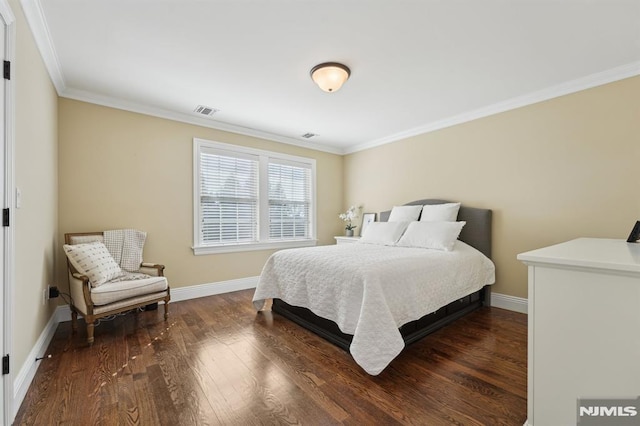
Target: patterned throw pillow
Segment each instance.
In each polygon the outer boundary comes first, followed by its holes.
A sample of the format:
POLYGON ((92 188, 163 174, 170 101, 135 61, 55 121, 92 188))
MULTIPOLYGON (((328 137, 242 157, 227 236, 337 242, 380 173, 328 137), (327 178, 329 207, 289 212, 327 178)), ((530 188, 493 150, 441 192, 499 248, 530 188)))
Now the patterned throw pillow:
POLYGON ((120 277, 124 273, 118 265, 102 242, 95 242, 86 244, 64 245, 63 247, 68 259, 78 272, 88 277, 90 282, 93 287, 97 287, 113 279, 120 277))

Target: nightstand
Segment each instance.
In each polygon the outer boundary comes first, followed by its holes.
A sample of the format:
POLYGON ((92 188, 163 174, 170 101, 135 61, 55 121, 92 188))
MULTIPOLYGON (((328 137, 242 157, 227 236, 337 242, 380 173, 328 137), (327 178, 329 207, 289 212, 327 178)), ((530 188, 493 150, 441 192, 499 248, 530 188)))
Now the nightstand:
POLYGON ((358 236, 351 237, 343 236, 335 236, 336 244, 348 244, 355 243, 361 238, 358 236))

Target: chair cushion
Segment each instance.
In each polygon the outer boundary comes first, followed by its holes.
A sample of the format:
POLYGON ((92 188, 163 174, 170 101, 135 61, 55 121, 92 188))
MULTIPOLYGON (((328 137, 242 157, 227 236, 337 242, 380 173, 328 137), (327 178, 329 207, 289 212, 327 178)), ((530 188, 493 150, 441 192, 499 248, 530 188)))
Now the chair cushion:
POLYGON ((115 261, 105 246, 102 242, 94 242, 89 243, 69 245, 65 244, 63 248, 70 262, 78 272, 88 277, 90 282, 93 287, 98 287, 109 281, 122 275, 123 271, 115 261))
POLYGON ((95 305, 105 305, 119 301, 147 294, 161 292, 167 289, 168 285, 166 277, 157 277, 147 276, 146 278, 142 278, 130 280, 116 280, 91 289, 91 299, 95 305))
POLYGON ((106 305, 99 305, 101 306, 94 305, 93 310, 94 315, 103 315, 110 312, 122 312, 127 310, 131 310, 132 305, 144 305, 160 301, 160 299, 165 299, 168 295, 168 290, 166 290, 161 292, 148 294, 116 302, 106 305))

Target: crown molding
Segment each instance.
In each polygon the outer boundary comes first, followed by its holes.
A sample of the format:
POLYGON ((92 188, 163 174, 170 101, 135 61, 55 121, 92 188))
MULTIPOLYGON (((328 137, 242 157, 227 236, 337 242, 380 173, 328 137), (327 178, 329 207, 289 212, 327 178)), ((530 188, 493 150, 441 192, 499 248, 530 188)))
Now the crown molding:
POLYGON ((632 63, 580 78, 525 95, 514 98, 461 114, 401 132, 379 139, 348 147, 344 150, 344 154, 349 154, 402 140, 411 137, 427 133, 511 110, 519 108, 580 91, 632 77, 640 75, 640 61, 632 63))
POLYGON ((392 143, 415 136, 428 133, 541 102, 624 79, 640 75, 640 60, 632 63, 587 76, 481 108, 401 132, 382 138, 360 144, 353 145, 344 149, 296 139, 259 130, 203 118, 150 106, 130 102, 120 99, 72 89, 64 89, 59 95, 63 97, 157 117, 244 135, 273 141, 339 155, 345 155, 392 143))
POLYGON ((640 75, 640 61, 635 62, 580 78, 531 93, 423 125, 381 138, 343 148, 297 139, 260 130, 193 116, 183 113, 131 102, 115 98, 79 90, 67 88, 54 46, 43 13, 40 0, 20 0, 26 18, 51 79, 59 96, 171 120, 273 141, 319 151, 340 155, 349 154, 398 141, 511 110, 631 77, 640 75))
POLYGON ((59 96, 65 91, 66 86, 61 68, 55 48, 51 39, 50 32, 43 14, 42 8, 39 0, 20 0, 25 17, 33 35, 37 46, 39 50, 49 74, 59 96))
POLYGON ((259 130, 201 118, 152 106, 129 102, 124 100, 79 90, 67 88, 62 71, 41 6, 40 0, 20 0, 24 13, 48 72, 59 96, 124 110, 205 127, 283 143, 309 149, 341 155, 344 151, 340 148, 300 140, 259 130))
POLYGON ((332 146, 322 145, 317 143, 302 141, 292 138, 259 130, 218 121, 147 105, 123 100, 119 98, 111 97, 74 89, 66 89, 60 96, 66 98, 147 115, 170 120, 228 132, 253 137, 324 152, 341 155, 343 154, 343 150, 332 146))
POLYGON ((3 20, 5 24, 5 25, 9 26, 10 25, 15 21, 15 17, 7 0, 0 0, 0 16, 3 20))

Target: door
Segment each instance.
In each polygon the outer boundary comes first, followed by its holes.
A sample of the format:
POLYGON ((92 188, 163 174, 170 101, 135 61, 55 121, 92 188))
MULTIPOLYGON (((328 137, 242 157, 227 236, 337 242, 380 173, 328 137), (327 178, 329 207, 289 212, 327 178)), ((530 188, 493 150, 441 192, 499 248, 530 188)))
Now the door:
MULTIPOLYGON (((3 79, 0 89, 0 162, 2 169, 0 176, 0 194, 3 201, 3 208, 10 208, 10 197, 6 196, 7 191, 5 186, 6 162, 6 142, 5 97, 5 84, 3 79)), ((6 322, 5 316, 6 284, 6 267, 5 263, 6 237, 7 229, 3 226, 0 239, 0 283, 2 291, 0 291, 0 357, 6 354, 5 350, 4 333, 6 322)), ((4 19, 0 19, 0 57, 2 64, 6 58, 5 53, 6 31, 6 27, 4 19)), ((5 400, 4 396, 6 376, 2 374, 1 378, 0 395, 0 419, 6 419, 6 414, 5 400)))
MULTIPOLYGON (((13 225, 13 160, 13 119, 14 109, 13 102, 11 76, 4 72, 5 61, 10 65, 12 60, 15 38, 15 19, 7 0, 0 0, 0 77, 2 77, 0 84, 0 199, 3 204, 3 209, 10 209, 9 225, 13 225)), ((12 226, 2 226, 0 233, 0 357, 11 353, 11 308, 13 289, 13 247, 14 243, 12 226)), ((13 417, 13 372, 6 374, 0 375, 0 424, 11 424, 13 417)))
MULTIPOLYGON (((6 93, 4 79, 0 85, 0 163, 2 170, 0 174, 0 194, 3 201, 3 208, 10 208, 11 197, 6 196, 8 191, 5 186, 6 181, 5 176, 7 168, 6 166, 7 154, 6 144, 5 95, 6 93)), ((4 356, 7 352, 5 352, 5 338, 4 333, 6 322, 5 315, 6 285, 6 267, 5 262, 6 240, 7 228, 3 226, 0 239, 0 283, 2 291, 0 291, 0 356, 4 356)), ((4 19, 0 19, 0 63, 4 64, 6 57, 6 25, 4 19)), ((6 419, 6 411, 4 394, 7 376, 3 374, 0 380, 2 382, 0 388, 0 419, 6 419)))

